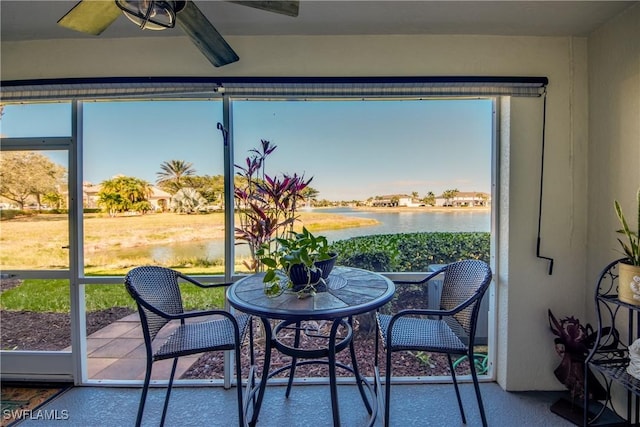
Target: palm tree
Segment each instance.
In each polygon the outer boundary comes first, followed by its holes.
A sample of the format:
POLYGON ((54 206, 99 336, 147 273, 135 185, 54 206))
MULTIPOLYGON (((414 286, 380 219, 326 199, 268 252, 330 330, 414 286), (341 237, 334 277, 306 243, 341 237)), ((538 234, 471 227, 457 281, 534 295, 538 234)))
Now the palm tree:
POLYGON ((192 163, 181 160, 171 160, 163 162, 160 166, 161 171, 156 173, 158 176, 156 183, 169 192, 175 193, 185 185, 184 178, 195 174, 195 170, 192 163))
POLYGON ((452 204, 451 199, 455 198, 459 191, 458 189, 448 189, 450 190, 445 190, 442 194, 442 196, 445 200, 445 206, 451 206, 452 204))
POLYGON ((431 191, 429 191, 425 197, 422 200, 426 205, 435 206, 436 202, 436 198, 434 193, 431 191))
POLYGON ((310 186, 305 188, 302 192, 302 194, 306 202, 306 206, 312 205, 312 202, 316 201, 319 194, 318 190, 310 186))
POLYGON ((52 192, 47 193, 42 196, 42 201, 46 203, 51 207, 55 208, 56 209, 60 209, 61 206, 64 199, 60 193, 56 191, 52 191, 52 192))
POLYGON ((115 217, 117 213, 126 210, 126 203, 123 199, 120 194, 112 192, 102 192, 102 191, 98 193, 98 205, 103 207, 108 213, 110 217, 115 217))

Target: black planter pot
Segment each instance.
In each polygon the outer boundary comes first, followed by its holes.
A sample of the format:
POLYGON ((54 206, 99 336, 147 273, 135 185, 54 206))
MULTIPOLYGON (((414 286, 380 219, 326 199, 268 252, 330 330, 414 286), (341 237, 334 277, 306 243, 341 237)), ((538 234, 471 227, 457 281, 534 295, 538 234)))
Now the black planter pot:
POLYGON ((295 291, 297 287, 301 289, 308 284, 315 284, 319 281, 322 276, 322 272, 320 269, 316 269, 316 271, 311 271, 306 265, 302 264, 295 264, 289 269, 288 274, 289 278, 293 285, 293 290, 295 291))
POLYGON ((338 256, 337 253, 332 253, 331 258, 324 260, 315 262, 316 267, 322 271, 321 277, 326 280, 329 276, 330 273, 335 265, 338 256))
POLYGON ((332 254, 331 258, 324 260, 315 262, 315 271, 310 270, 303 264, 294 264, 289 270, 289 278, 293 286, 292 290, 297 292, 309 284, 315 286, 316 292, 322 292, 326 291, 326 284, 320 280, 323 279, 327 279, 337 260, 337 254, 332 254))

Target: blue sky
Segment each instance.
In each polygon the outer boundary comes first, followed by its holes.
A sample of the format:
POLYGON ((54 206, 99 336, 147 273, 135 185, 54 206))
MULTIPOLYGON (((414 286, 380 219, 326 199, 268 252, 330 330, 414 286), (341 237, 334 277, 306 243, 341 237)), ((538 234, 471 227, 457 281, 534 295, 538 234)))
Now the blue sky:
MULTIPOLYGON (((448 189, 490 192, 491 100, 407 100, 401 101, 237 101, 233 103, 235 163, 242 162, 249 149, 258 146, 260 139, 267 139, 279 147, 268 159, 268 173, 302 173, 314 179, 310 185, 318 190, 320 199, 339 200, 364 199, 378 195, 418 192, 423 197, 429 190, 437 194, 448 189)), ((164 101, 160 102, 93 102, 84 104, 84 180, 98 183, 117 174, 135 176, 154 183, 161 163, 173 159, 191 162, 198 174, 222 175, 222 137, 215 124, 222 120, 221 102, 213 101, 164 101)), ((48 104, 35 106, 7 106, 0 125, 3 136, 61 136, 70 134, 70 107, 66 104, 48 104)))

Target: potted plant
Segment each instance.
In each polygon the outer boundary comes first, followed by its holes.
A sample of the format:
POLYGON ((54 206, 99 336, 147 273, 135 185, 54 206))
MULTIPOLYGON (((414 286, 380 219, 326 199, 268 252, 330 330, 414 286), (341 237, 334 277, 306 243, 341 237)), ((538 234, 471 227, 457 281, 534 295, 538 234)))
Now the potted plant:
POLYGON ((619 263, 619 300, 635 305, 640 305, 640 189, 638 189, 637 198, 637 226, 636 230, 631 230, 618 202, 614 200, 614 205, 617 216, 622 226, 617 232, 625 236, 625 240, 617 238, 627 258, 619 263))
POLYGON ((315 236, 304 227, 301 233, 291 231, 288 238, 275 238, 272 242, 264 243, 257 253, 259 260, 266 268, 263 280, 265 284, 265 294, 272 296, 278 296, 288 289, 298 293, 299 297, 313 296, 317 291, 326 291, 326 281, 337 258, 337 254, 331 251, 325 236, 315 236))
POLYGON ((236 164, 237 176, 235 183, 234 197, 239 223, 235 230, 235 237, 238 244, 247 244, 250 252, 250 259, 243 262, 250 271, 256 272, 261 271, 262 267, 257 252, 263 245, 267 244, 277 238, 286 238, 298 220, 297 204, 304 199, 303 192, 309 185, 313 178, 305 179, 303 175, 292 174, 269 175, 266 170, 267 159, 278 147, 265 140, 261 140, 259 147, 250 150, 250 154, 245 160, 244 164, 236 164))
POLYGON ((294 231, 299 221, 297 205, 304 200, 305 191, 312 190, 309 184, 313 178, 305 179, 304 175, 292 174, 268 174, 266 168, 267 159, 278 148, 266 140, 262 140, 258 147, 250 150, 243 164, 236 164, 237 176, 235 183, 234 197, 239 223, 235 230, 235 236, 239 244, 248 244, 251 258, 243 263, 251 271, 256 272, 265 271, 265 293, 270 296, 277 296, 289 289, 293 289, 301 296, 313 295, 317 291, 324 290, 322 281, 327 279, 338 255, 329 252, 329 246, 324 236, 315 236, 303 227, 301 234, 294 231))

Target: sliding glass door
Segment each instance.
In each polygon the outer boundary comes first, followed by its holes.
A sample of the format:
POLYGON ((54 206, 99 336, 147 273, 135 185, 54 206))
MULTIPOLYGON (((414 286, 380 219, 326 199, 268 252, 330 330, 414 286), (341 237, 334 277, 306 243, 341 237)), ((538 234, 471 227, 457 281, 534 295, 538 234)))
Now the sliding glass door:
POLYGON ((1 188, 2 241, 0 247, 0 268, 2 272, 1 316, 2 332, 2 375, 5 380, 23 377, 57 381, 72 381, 74 376, 73 347, 71 266, 69 161, 72 137, 71 103, 6 106, 2 112, 2 141, 0 162, 1 188))
MULTIPOLYGON (((146 362, 139 322, 133 301, 123 287, 123 277, 131 268, 142 265, 158 265, 172 268, 206 281, 224 281, 225 271, 224 144, 216 125, 222 118, 222 103, 218 100, 128 100, 89 102, 83 104, 82 150, 83 238, 81 243, 83 258, 80 281, 84 288, 84 308, 86 324, 86 368, 84 381, 136 381, 143 377, 146 362)), ((185 288, 184 302, 187 309, 205 309, 225 306, 223 289, 198 291, 185 288)), ((180 378, 198 357, 182 360, 176 378, 180 378)), ((166 379, 166 373, 155 368, 155 378, 166 379)))

